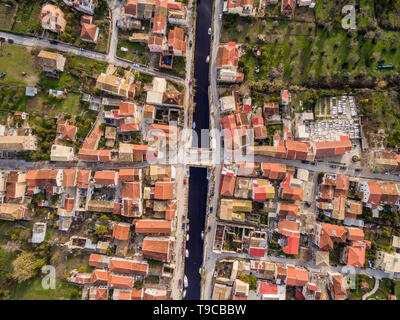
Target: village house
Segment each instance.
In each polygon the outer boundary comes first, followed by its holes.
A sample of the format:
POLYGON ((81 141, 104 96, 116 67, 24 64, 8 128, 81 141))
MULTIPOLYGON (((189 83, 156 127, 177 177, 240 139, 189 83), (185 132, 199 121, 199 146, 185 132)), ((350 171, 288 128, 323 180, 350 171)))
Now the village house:
POLYGON ((37 140, 36 136, 0 136, 0 151, 14 152, 31 151, 36 151, 37 149, 37 140))
POLYGON ((30 217, 29 211, 27 207, 21 204, 15 203, 1 203, 0 206, 0 220, 14 221, 16 220, 29 219, 30 217))
POLYGON ((50 159, 52 161, 73 161, 74 159, 74 151, 73 147, 64 146, 62 145, 58 145, 54 144, 51 148, 50 159))
POLYGON ((173 237, 155 237, 147 236, 143 239, 142 250, 143 255, 145 258, 170 263, 173 256, 173 251, 175 240, 173 237))
POLYGON ((244 78, 244 74, 238 71, 239 52, 236 46, 236 42, 230 42, 228 43, 219 45, 218 49, 217 64, 217 80, 227 82, 242 82, 244 78))
POLYGON ((63 11, 57 6, 48 3, 44 3, 42 7, 40 13, 39 18, 41 21, 42 29, 47 30, 60 34, 64 32, 66 24, 66 20, 65 20, 63 11))
POLYGON ((58 53, 41 50, 38 55, 37 58, 38 63, 46 74, 48 76, 59 78, 59 73, 64 71, 64 69, 66 58, 62 55, 58 53))
POLYGON ((281 13, 289 17, 294 17, 296 2, 296 0, 282 0, 281 9, 281 13))
POLYGON ((94 24, 83 23, 82 25, 80 37, 81 40, 84 41, 92 43, 97 43, 97 41, 99 33, 99 28, 94 24))
POLYGON ((134 82, 134 76, 131 72, 125 71, 123 79, 119 77, 102 73, 98 76, 96 83, 96 87, 101 90, 111 94, 128 98, 133 100, 136 92, 136 87, 133 82, 134 82))
POLYGON ((228 0, 224 2, 224 12, 225 12, 229 14, 238 14, 242 16, 254 15, 253 6, 253 0, 228 0))
POLYGON ((98 5, 97 0, 62 0, 64 1, 64 3, 78 11, 91 15, 93 15, 95 10, 97 6, 98 5))

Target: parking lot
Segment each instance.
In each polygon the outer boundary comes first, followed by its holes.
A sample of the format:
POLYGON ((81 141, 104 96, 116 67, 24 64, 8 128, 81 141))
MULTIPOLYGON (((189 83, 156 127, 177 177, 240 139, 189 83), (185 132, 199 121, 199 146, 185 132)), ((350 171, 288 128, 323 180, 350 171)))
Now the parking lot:
POLYGON ((316 122, 311 122, 307 129, 308 132, 314 141, 318 142, 339 140, 339 136, 348 136, 352 139, 360 139, 360 126, 358 114, 356 108, 354 96, 343 96, 339 97, 326 97, 321 99, 318 106, 320 111, 319 116, 320 121, 316 122))

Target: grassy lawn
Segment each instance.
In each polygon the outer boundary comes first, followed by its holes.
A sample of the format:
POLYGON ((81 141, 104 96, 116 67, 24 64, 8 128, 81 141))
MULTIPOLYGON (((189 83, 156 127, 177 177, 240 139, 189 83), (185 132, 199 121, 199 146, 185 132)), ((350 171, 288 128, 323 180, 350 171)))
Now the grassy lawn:
POLYGON ((118 42, 117 53, 118 57, 142 64, 147 65, 149 61, 149 52, 145 44, 136 43, 128 41, 120 40, 118 42), (129 50, 126 52, 121 51, 121 47, 127 48, 129 50), (134 54, 133 51, 137 51, 134 54))
POLYGON ((75 256, 69 256, 66 263, 66 267, 67 271, 72 271, 70 270, 76 269, 80 272, 88 273, 92 272, 93 268, 90 267, 88 263, 89 263, 89 255, 79 255, 75 256))
POLYGON ((8 1, 1 0, 3 1, 0 1, 0 29, 2 30, 6 30, 6 31, 10 30, 13 22, 13 18, 12 18, 16 12, 17 8, 15 1, 6 0, 8 1), (13 4, 11 8, 5 6, 6 3, 11 4, 13 4))
POLYGON ((13 261, 15 257, 10 253, 6 252, 0 247, 0 281, 7 273, 12 272, 13 268, 12 265, 12 261, 13 261))
POLYGON ((12 31, 19 33, 29 33, 28 30, 31 30, 38 34, 41 28, 40 21, 38 18, 43 1, 38 0, 34 1, 29 0, 20 1, 15 17, 13 26, 12 27, 12 31))
POLYGON ((25 87, 16 87, 4 85, 0 85, 0 108, 12 111, 18 110, 21 111, 25 111, 26 109, 27 98, 25 95, 25 87))
POLYGON ((320 27, 316 37, 304 36, 293 36, 280 33, 274 40, 260 46, 261 56, 256 56, 249 44, 245 53, 241 58, 240 65, 243 69, 248 80, 256 81, 268 78, 268 73, 272 67, 278 69, 280 65, 283 73, 283 79, 291 84, 310 84, 322 82, 332 86, 349 82, 355 83, 359 82, 365 83, 364 87, 372 86, 374 82, 373 76, 379 79, 388 75, 392 71, 378 71, 374 68, 380 64, 392 64, 397 66, 400 58, 400 44, 395 40, 399 35, 395 32, 379 32, 363 35, 349 35, 344 29, 333 29, 329 34, 320 27), (259 73, 254 72, 256 65, 260 67, 259 73))
POLYGON ((96 78, 98 74, 99 74, 106 71, 107 64, 106 62, 98 61, 78 56, 71 56, 68 60, 68 67, 74 69, 82 71, 85 71, 88 75, 95 74, 96 78))
POLYGON ((19 300, 70 300, 72 292, 79 287, 75 286, 77 285, 69 284, 64 280, 56 279, 56 290, 49 289, 47 290, 42 288, 41 282, 42 278, 36 276, 36 278, 29 280, 17 285, 15 289, 14 295, 14 299, 19 300))
POLYGON ((79 89, 80 85, 79 81, 75 77, 70 74, 63 72, 60 76, 60 78, 58 79, 47 77, 43 74, 41 74, 39 83, 37 84, 41 87, 44 88, 60 90, 69 89, 75 89, 75 90, 79 89))
POLYGON ((180 77, 185 77, 186 67, 186 61, 185 57, 175 56, 173 58, 173 69, 161 68, 159 69, 163 72, 174 75, 180 77))
POLYGON ((350 289, 349 291, 353 296, 352 300, 361 300, 363 295, 373 289, 375 283, 375 279, 373 278, 371 278, 365 275, 356 275, 356 288, 354 289, 350 289), (369 285, 369 289, 363 290, 360 288, 361 282, 367 282, 369 285))
POLYGON ((28 50, 21 46, 5 44, 1 44, 0 72, 5 72, 6 76, 0 79, 0 84, 27 85, 35 85, 38 78, 39 72, 34 66, 32 56, 28 50), (22 76, 22 72, 26 72, 26 76, 22 76))

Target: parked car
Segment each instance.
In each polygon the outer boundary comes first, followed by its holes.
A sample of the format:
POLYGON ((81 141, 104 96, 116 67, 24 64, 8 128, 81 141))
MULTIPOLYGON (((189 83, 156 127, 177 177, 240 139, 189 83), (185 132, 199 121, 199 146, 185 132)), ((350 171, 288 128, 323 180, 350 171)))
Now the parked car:
POLYGON ((190 40, 189 43, 189 47, 192 47, 192 40, 190 40))
POLYGON ((189 232, 189 224, 187 224, 186 231, 189 232))
POLYGON ((12 39, 8 39, 8 43, 12 44, 13 42, 14 44, 14 40, 12 39))
POLYGON ((188 258, 189 256, 189 252, 187 248, 185 252, 185 257, 188 258))
POLYGON ((54 40, 50 40, 50 44, 57 45, 58 43, 58 41, 54 40))
POLYGON ((0 78, 4 77, 6 74, 5 72, 1 72, 0 74, 0 78))
POLYGON ((184 179, 184 185, 188 184, 187 183, 186 179, 184 179))
POLYGON ((335 165, 330 165, 331 168, 337 168, 337 166, 335 165))
POLYGON ((4 37, 0 37, 0 42, 5 42, 5 38, 4 37))
POLYGON ((182 230, 186 229, 185 228, 185 223, 182 223, 182 230))

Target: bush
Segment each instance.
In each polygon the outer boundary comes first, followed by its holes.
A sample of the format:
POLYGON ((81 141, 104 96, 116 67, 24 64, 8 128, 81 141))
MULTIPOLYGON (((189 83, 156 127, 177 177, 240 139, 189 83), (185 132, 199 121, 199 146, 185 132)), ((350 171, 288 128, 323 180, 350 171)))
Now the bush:
POLYGON ((257 278, 253 275, 241 275, 239 279, 249 284, 249 286, 250 290, 256 290, 257 288, 257 278))

